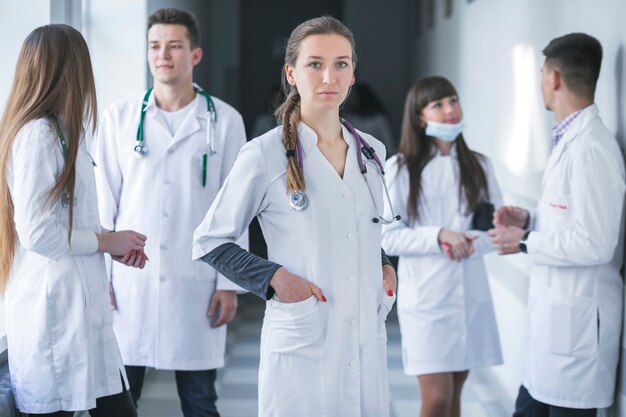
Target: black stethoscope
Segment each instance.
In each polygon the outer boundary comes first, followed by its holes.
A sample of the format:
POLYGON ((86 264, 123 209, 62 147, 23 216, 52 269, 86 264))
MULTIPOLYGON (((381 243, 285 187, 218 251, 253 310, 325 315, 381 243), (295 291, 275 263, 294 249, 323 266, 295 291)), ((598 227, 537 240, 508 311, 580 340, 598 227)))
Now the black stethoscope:
MULTIPOLYGON (((212 156, 216 154, 215 147, 215 127, 217 120, 217 112, 214 104, 209 94, 204 91, 199 85, 195 84, 193 86, 195 92, 201 95, 206 99, 208 108, 207 115, 207 142, 205 151, 203 155, 202 172, 202 183, 204 188, 206 185, 208 155, 212 156)), ((141 158, 147 155, 148 151, 143 137, 144 127, 144 120, 149 98, 154 88, 150 88, 146 92, 142 101, 139 124, 136 137, 136 142, 133 149, 137 157, 141 158)))
MULTIPOLYGON (((392 205, 390 196, 386 185, 384 167, 377 155, 374 148, 369 145, 361 135, 359 135, 352 125, 344 119, 340 121, 346 129, 352 134, 356 141, 357 150, 356 151, 358 164, 367 186, 378 217, 371 220, 375 223, 382 223, 386 225, 401 220, 401 216, 395 214, 392 205), (377 206, 375 197, 367 177, 367 169, 366 162, 368 161, 374 166, 382 183, 386 198, 388 204, 391 212, 391 219, 386 219, 377 206), (364 155, 367 161, 362 160, 364 155)), ((289 198, 289 203, 292 209, 299 211, 306 209, 309 203, 308 197, 304 191, 295 191, 290 193, 289 198)), ((296 138, 295 155, 298 163, 303 171, 303 157, 299 137, 296 138)))

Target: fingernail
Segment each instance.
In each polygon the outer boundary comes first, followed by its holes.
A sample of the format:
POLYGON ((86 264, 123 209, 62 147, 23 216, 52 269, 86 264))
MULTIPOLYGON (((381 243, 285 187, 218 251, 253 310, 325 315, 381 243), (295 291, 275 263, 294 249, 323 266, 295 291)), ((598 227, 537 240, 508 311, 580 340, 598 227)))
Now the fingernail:
POLYGON ((388 290, 387 293, 388 296, 393 296, 393 292, 392 290, 388 290))
POLYGON ((327 302, 327 300, 325 296, 322 296, 321 299, 323 302, 327 302))

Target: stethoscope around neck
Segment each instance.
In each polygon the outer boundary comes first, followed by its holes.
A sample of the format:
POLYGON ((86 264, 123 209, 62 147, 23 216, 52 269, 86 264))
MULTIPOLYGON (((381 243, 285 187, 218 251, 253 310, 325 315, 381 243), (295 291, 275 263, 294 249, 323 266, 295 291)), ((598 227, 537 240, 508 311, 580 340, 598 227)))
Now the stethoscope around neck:
MULTIPOLYGON (((355 139, 356 143, 356 151, 359 168, 364 178, 378 217, 373 218, 371 222, 380 223, 387 225, 397 221, 401 220, 401 216, 395 214, 392 205, 391 199, 386 185, 384 167, 374 150, 361 135, 359 135, 352 125, 344 119, 340 119, 343 125, 355 139), (376 199, 373 192, 367 177, 367 165, 362 156, 374 166, 383 186, 385 196, 391 212, 391 218, 384 218, 384 209, 382 213, 376 203, 376 199)), ((297 211, 301 211, 307 208, 309 204, 309 200, 307 194, 303 191, 294 191, 289 194, 289 203, 292 208, 297 211)), ((295 150, 287 150, 287 156, 295 156, 298 163, 303 171, 303 159, 302 150, 299 138, 297 136, 295 150)))
MULTIPOLYGON (((214 104, 209 94, 204 91, 200 86, 194 83, 193 86, 195 92, 203 96, 207 102, 207 139, 205 152, 203 153, 202 170, 202 186, 206 186, 207 171, 208 155, 212 156, 216 154, 215 147, 215 128, 217 121, 217 112, 214 104)), ((144 120, 149 98, 152 93, 153 88, 148 89, 143 98, 140 115, 140 119, 137 132, 135 145, 133 149, 137 158, 142 158, 148 154, 148 150, 145 144, 144 137, 144 120)))

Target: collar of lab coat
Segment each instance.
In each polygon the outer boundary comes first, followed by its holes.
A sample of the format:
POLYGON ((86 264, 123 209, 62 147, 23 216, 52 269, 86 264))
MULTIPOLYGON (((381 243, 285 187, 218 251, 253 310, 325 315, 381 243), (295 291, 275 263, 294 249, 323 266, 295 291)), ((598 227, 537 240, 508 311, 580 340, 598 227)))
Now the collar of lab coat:
POLYGON ((446 157, 448 156, 455 159, 457 158, 457 143, 455 140, 452 144, 448 155, 443 155, 438 147, 435 144, 435 157, 446 157))
POLYGON ((567 147, 574 139, 578 137, 583 128, 589 124, 599 113, 597 106, 592 104, 583 109, 579 116, 575 119, 553 150, 549 158, 543 177, 542 184, 550 171, 555 167, 558 161, 567 147))
MULTIPOLYGON (((298 126, 298 134, 303 153, 304 158, 313 150, 317 148, 317 136, 313 129, 301 121, 298 126)), ((350 150, 354 149, 353 145, 354 141, 353 137, 347 129, 342 124, 342 135, 344 140, 347 144, 350 150)))
MULTIPOLYGON (((194 98, 195 104, 191 114, 187 116, 177 132, 176 132, 174 137, 170 146, 175 143, 185 138, 190 136, 201 129, 200 119, 207 119, 208 106, 206 100, 200 99, 200 95, 196 93, 196 97, 194 98)), ((149 96, 146 108, 146 116, 153 118, 155 117, 158 107, 156 104, 154 90, 149 96)))

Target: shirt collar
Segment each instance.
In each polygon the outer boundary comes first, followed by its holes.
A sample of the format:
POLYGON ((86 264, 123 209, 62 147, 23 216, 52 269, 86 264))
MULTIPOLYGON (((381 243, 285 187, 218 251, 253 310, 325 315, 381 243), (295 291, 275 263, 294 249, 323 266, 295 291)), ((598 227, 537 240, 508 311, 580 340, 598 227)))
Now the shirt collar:
POLYGON ((553 127, 551 136, 552 142, 552 148, 554 149, 565 134, 572 124, 578 117, 586 108, 584 108, 576 111, 567 116, 553 127))

